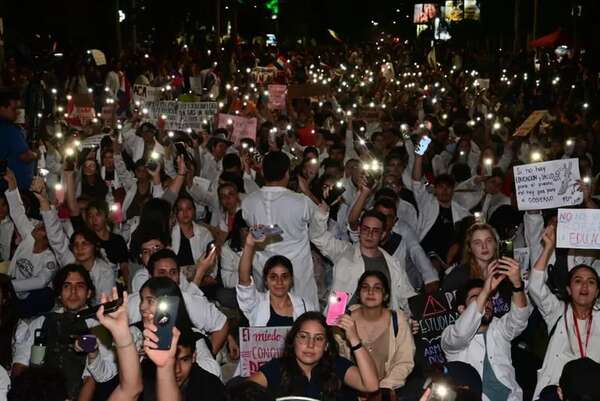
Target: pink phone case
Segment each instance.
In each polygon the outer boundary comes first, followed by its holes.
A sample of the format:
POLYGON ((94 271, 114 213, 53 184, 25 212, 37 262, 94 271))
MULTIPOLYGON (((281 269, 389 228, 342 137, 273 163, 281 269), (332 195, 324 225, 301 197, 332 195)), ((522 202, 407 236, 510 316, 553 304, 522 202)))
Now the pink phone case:
POLYGON ((331 326, 335 325, 339 317, 345 313, 348 300, 348 293, 341 291, 334 291, 330 297, 328 303, 328 308, 326 318, 326 323, 331 326))

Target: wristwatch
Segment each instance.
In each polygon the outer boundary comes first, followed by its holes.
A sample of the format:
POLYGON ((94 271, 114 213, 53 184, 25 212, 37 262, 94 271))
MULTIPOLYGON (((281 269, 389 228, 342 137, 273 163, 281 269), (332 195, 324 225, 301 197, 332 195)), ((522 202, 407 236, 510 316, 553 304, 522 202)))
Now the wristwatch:
POLYGON ((360 342, 356 345, 350 347, 350 349, 353 353, 354 352, 363 347, 362 341, 358 341, 360 342))

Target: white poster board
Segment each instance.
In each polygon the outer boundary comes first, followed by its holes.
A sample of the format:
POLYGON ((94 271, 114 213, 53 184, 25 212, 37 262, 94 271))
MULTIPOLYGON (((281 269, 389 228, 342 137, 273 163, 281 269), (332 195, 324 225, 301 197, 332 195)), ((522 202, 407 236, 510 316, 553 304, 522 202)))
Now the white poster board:
POLYGON ((557 229, 557 248, 563 248, 588 249, 600 249, 600 209, 559 209, 557 218, 558 222, 557 229))
POLYGON ((155 87, 147 85, 135 84, 133 87, 133 92, 132 94, 133 100, 142 103, 153 101, 157 101, 160 100, 162 89, 161 87, 155 87))
POLYGON ((280 357, 282 355, 286 336, 291 327, 241 327, 240 332, 239 344, 240 348, 240 360, 241 376, 248 377, 259 370, 261 366, 273 359, 280 357))
POLYGON ((517 201, 519 210, 535 210, 577 205, 583 201, 583 194, 579 189, 577 182, 580 178, 578 159, 572 158, 514 166, 514 176, 517 201))
POLYGON ((218 104, 215 102, 188 102, 166 101, 156 101, 152 102, 148 102, 144 105, 148 112, 145 117, 145 120, 155 123, 164 116, 166 117, 165 124, 165 129, 170 130, 174 130, 201 129, 205 119, 208 122, 218 112, 218 104))
POLYGON ((230 140, 236 144, 239 144, 240 140, 244 138, 249 138, 255 141, 256 140, 257 122, 257 118, 250 118, 229 114, 218 113, 218 128, 232 129, 230 140))

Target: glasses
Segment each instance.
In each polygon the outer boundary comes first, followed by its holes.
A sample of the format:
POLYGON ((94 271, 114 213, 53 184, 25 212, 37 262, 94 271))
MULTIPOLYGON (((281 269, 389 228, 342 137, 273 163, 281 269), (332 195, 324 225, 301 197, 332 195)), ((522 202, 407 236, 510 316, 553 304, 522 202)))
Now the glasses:
POLYGON ((322 346, 326 343, 326 338, 325 334, 317 334, 311 335, 309 332, 299 331, 296 336, 296 340, 301 344, 306 345, 310 343, 312 341, 314 345, 318 346, 322 346))
POLYGON ((373 291, 375 293, 381 293, 384 291, 383 287, 378 285, 372 286, 371 286, 367 284, 362 284, 360 287, 360 291, 363 292, 369 292, 373 291))
POLYGON ((374 228, 363 225, 361 225, 361 232, 363 232, 368 235, 378 235, 382 233, 382 229, 380 228, 374 228))

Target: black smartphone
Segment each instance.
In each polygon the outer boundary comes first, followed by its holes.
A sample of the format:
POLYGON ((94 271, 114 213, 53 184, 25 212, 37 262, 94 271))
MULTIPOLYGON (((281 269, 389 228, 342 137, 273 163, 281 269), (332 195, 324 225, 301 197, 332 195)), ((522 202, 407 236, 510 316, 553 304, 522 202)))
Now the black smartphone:
POLYGON ((6 174, 8 166, 7 160, 0 160, 0 177, 4 177, 6 174))
POLYGON ((501 240, 499 246, 499 257, 506 257, 513 258, 514 256, 514 248, 513 241, 511 240, 501 240))
POLYGON ((156 334, 158 338, 157 349, 162 350, 170 350, 172 339, 172 329, 175 325, 179 306, 179 297, 171 296, 160 296, 158 300, 155 313, 154 322, 157 328, 156 334))
POLYGON ((150 159, 150 160, 146 162, 145 166, 148 170, 153 171, 155 171, 158 167, 158 163, 156 160, 150 159))
POLYGON ((344 193, 346 189, 343 185, 341 181, 338 181, 333 187, 329 193, 328 197, 324 200, 330 207, 333 202, 334 202, 344 193))
POLYGON ((77 312, 76 317, 78 319, 85 319, 94 318, 97 312, 101 306, 104 306, 104 314, 111 313, 115 311, 123 304, 123 299, 119 298, 116 300, 112 301, 102 304, 97 305, 77 312))

